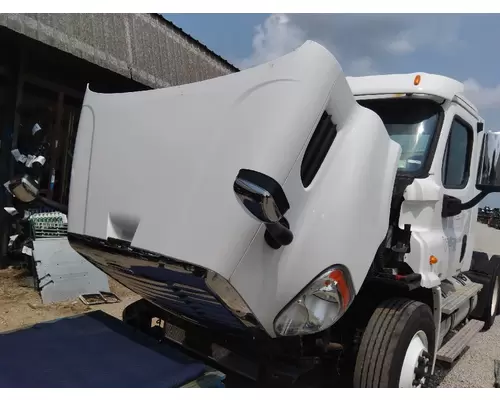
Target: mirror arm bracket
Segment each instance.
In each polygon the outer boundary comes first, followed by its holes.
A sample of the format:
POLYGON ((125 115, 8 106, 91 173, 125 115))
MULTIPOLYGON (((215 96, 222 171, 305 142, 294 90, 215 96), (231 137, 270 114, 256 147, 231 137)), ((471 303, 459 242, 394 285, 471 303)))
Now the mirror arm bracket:
POLYGON ((289 223, 287 219, 283 217, 279 222, 275 223, 265 223, 266 229, 265 233, 264 238, 267 244, 272 248, 276 250, 282 247, 290 244, 293 240, 294 236, 290 228, 289 223))
POLYGON ((455 197, 447 195, 444 196, 443 202, 442 217, 444 218, 453 217, 459 215, 462 211, 467 210, 474 207, 481 201, 489 194, 493 192, 492 190, 485 189, 487 190, 483 190, 473 198, 467 202, 463 203, 462 204, 461 200, 455 197))
POLYGON ((465 203, 461 204, 461 208, 460 206, 461 211, 467 210, 475 206, 481 201, 489 194, 493 192, 487 190, 483 190, 471 200, 465 203))

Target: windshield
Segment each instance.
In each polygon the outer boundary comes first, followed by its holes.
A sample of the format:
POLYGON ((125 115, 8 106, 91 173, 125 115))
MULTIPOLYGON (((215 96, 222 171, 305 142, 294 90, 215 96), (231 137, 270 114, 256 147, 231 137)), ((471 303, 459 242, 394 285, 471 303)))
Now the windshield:
POLYGON ((431 100, 426 99, 406 98, 393 98, 389 99, 361 100, 359 104, 376 112, 382 120, 392 140, 400 144, 402 151, 398 167, 399 172, 415 174, 422 170, 427 159, 433 138, 435 134, 442 109, 438 104, 431 100))

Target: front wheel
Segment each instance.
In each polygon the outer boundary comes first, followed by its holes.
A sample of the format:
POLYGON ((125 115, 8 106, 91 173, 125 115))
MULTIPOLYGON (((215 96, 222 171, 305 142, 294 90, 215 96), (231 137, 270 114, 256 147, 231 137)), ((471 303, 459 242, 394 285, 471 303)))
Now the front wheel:
POLYGON ((364 388, 399 388, 423 387, 431 370, 431 354, 434 344, 435 327, 431 310, 425 303, 402 298, 394 298, 385 301, 378 306, 371 317, 363 334, 357 356, 354 374, 354 386, 364 388))

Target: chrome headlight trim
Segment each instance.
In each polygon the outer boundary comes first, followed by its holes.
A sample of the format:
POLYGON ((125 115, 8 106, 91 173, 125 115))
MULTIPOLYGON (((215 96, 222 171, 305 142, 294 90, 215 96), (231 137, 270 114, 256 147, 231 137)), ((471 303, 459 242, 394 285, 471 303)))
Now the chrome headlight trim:
POLYGON ((205 278, 205 283, 219 300, 223 304, 247 327, 263 329, 260 325, 249 307, 238 292, 231 284, 231 283, 218 274, 210 270, 207 270, 207 274, 205 278))

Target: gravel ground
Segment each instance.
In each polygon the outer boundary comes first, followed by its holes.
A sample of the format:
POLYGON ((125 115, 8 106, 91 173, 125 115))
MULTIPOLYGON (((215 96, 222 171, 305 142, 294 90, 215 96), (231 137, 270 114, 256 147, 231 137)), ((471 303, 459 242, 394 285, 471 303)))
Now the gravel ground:
MULTIPOLYGON (((492 388, 494 385, 494 360, 500 360, 500 316, 498 316, 493 326, 486 332, 481 332, 470 342, 470 348, 450 371, 439 369, 436 379, 441 381, 438 387, 455 388, 492 388)), ((500 254, 500 230, 494 230, 482 224, 476 224, 475 250, 483 251, 491 255, 496 254, 500 254)))

